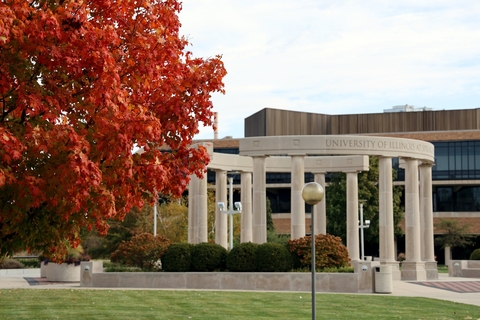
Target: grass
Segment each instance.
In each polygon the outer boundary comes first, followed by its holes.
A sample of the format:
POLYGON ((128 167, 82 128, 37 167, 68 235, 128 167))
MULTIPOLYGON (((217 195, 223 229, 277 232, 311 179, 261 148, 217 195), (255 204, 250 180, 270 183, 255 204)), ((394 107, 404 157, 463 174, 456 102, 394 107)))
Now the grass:
MULTIPOLYGON (((311 297, 309 293, 237 292, 199 291, 128 290, 17 289, 0 290, 0 319, 128 319, 275 319, 311 319, 311 297)), ((317 294, 317 319, 480 319, 480 307, 432 299, 375 295, 317 294)))
POLYGON ((442 265, 437 265, 438 274, 439 273, 448 273, 448 266, 442 265))

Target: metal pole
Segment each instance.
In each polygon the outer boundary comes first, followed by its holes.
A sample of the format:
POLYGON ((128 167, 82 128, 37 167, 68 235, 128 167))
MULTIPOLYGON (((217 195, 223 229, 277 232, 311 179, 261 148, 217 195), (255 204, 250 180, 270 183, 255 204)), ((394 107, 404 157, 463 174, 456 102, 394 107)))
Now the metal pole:
POLYGON ((312 263, 311 265, 312 281, 311 279, 312 287, 312 319, 315 320, 316 318, 316 295, 315 274, 316 270, 315 263, 315 231, 314 214, 313 207, 312 205, 311 222, 312 246, 311 251, 311 259, 312 263))
POLYGON ((360 203, 360 219, 361 243, 361 260, 364 261, 364 235, 363 210, 363 203, 360 203))
POLYGON ((156 236, 157 234, 157 201, 155 201, 154 208, 154 230, 153 235, 156 236))
POLYGON ((230 226, 230 250, 232 250, 233 246, 233 210, 234 212, 233 203, 233 177, 230 177, 228 178, 230 186, 229 187, 229 212, 230 220, 229 218, 230 226))

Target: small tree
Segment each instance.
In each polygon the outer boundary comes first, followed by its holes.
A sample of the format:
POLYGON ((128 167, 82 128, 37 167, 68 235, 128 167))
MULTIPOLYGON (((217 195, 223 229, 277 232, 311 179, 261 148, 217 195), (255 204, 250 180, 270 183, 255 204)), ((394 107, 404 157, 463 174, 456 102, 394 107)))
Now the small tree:
POLYGON ((461 224, 457 221, 452 219, 440 219, 435 225, 436 231, 442 235, 435 239, 435 243, 443 248, 448 247, 454 248, 455 247, 465 247, 473 244, 472 239, 472 235, 469 234, 469 226, 466 224, 461 224))

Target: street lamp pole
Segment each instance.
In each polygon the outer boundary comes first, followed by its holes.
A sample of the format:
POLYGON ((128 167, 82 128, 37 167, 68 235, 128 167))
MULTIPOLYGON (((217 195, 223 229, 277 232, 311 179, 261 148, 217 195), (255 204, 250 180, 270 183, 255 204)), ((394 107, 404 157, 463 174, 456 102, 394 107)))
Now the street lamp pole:
MULTIPOLYGON (((315 244, 314 213, 312 207, 311 220, 311 233, 312 237, 311 256, 311 271, 312 275, 311 279, 312 285, 312 319, 315 320, 316 318, 316 288, 315 273, 316 269, 315 262, 315 244)), ((324 192, 323 187, 319 184, 315 182, 310 182, 305 185, 302 191, 302 197, 306 203, 313 206, 317 204, 322 200, 324 196, 324 192)))
POLYGON ((361 237, 361 260, 363 261, 365 260, 364 251, 364 230, 365 228, 369 228, 370 222, 370 220, 365 220, 365 224, 364 225, 363 214, 363 203, 360 203, 360 218, 359 225, 361 237))
POLYGON ((224 213, 229 215, 229 225, 230 223, 229 230, 229 249, 230 251, 233 247, 233 214, 236 214, 241 213, 242 207, 241 202, 233 202, 233 177, 228 177, 229 185, 229 206, 228 210, 225 210, 225 203, 221 202, 218 202, 217 205, 220 211, 224 213), (234 205, 236 209, 235 211, 234 209, 234 205))
POLYGON ((155 238, 157 235, 157 201, 156 199, 154 206, 154 227, 153 234, 155 238))

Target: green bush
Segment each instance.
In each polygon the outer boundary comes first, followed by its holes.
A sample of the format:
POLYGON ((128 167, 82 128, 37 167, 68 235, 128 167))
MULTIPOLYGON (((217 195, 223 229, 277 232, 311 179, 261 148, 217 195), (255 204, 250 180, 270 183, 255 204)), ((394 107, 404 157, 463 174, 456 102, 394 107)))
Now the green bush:
POLYGON ((480 247, 479 249, 475 249, 470 256, 470 260, 480 260, 480 247))
MULTIPOLYGON (((337 268, 349 266, 349 262, 348 249, 341 243, 341 238, 327 234, 320 234, 315 237, 315 264, 316 268, 322 270, 325 268, 337 268)), ((307 236, 302 238, 291 240, 289 240, 289 248, 290 252, 297 256, 302 268, 311 267, 311 236, 307 236)))
POLYGON ((193 246, 191 253, 192 265, 192 269, 195 271, 220 271, 226 269, 226 262, 227 250, 223 247, 217 244, 209 243, 201 243, 193 246))
POLYGON ((288 250, 286 246, 276 243, 264 243, 257 246, 256 255, 256 270, 259 272, 284 272, 289 271, 293 268, 293 263, 291 255, 288 250))
POLYGON ((159 271, 161 268, 161 259, 167 250, 170 243, 167 238, 160 236, 155 237, 149 233, 143 233, 135 236, 129 241, 122 242, 116 251, 111 256, 111 261, 120 263, 130 267, 137 267, 143 270, 159 271))
POLYGON ((192 261, 191 252, 193 248, 193 245, 188 243, 177 243, 169 246, 165 255, 162 260, 163 262, 163 267, 164 271, 171 272, 186 272, 191 270, 192 261))
POLYGON ((136 267, 131 267, 118 263, 105 263, 104 267, 105 272, 140 272, 144 271, 140 268, 136 267))
POLYGON ((24 268, 40 268, 41 263, 42 262, 37 259, 19 259, 18 261, 23 264, 24 268))
POLYGON ((20 262, 18 260, 10 259, 7 258, 0 262, 0 269, 20 269, 24 268, 24 265, 20 262))
POLYGON ((250 242, 245 243, 241 243, 238 245, 233 247, 231 251, 227 255, 226 265, 228 270, 234 272, 254 272, 256 269, 256 253, 258 245, 250 242))

